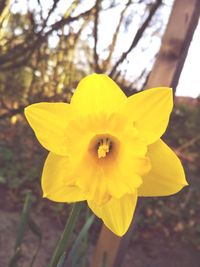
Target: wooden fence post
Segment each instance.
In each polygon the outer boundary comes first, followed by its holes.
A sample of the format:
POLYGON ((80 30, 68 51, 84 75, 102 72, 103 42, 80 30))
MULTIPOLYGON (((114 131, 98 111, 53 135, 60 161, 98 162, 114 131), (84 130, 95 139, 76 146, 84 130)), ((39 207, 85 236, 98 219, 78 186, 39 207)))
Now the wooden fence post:
POLYGON ((150 75, 145 88, 149 88, 161 86, 168 86, 173 87, 174 91, 175 91, 182 70, 193 35, 196 27, 198 23, 200 12, 200 0, 176 0, 173 7, 166 30, 162 40, 162 44, 153 68, 150 75))
MULTIPOLYGON (((149 88, 163 86, 167 86, 175 88, 178 82, 183 65, 186 58, 189 46, 196 27, 197 26, 200 13, 200 0, 175 0, 169 20, 165 33, 163 37, 161 47, 153 68, 146 85, 146 88, 149 88)), ((133 227, 133 222, 125 237, 120 238, 115 235, 103 225, 100 234, 95 250, 92 262, 91 267, 103 267, 100 265, 105 254, 107 259, 106 267, 120 267, 124 257, 125 252, 128 247, 128 241, 132 235, 133 227)))

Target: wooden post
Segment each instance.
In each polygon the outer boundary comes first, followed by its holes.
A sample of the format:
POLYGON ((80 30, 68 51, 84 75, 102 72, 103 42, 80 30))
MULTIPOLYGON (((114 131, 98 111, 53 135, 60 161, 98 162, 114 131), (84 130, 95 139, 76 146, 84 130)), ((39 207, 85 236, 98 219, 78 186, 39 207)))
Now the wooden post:
POLYGON ((149 88, 163 86, 168 86, 173 87, 174 91, 175 91, 182 70, 193 35, 196 27, 197 26, 200 13, 200 0, 176 0, 173 7, 165 33, 162 40, 162 44, 153 68, 146 85, 146 88, 149 88))
MULTIPOLYGON (((136 229, 137 225, 135 220, 132 220, 131 226, 126 234, 123 238, 121 238, 115 235, 106 227, 104 225, 102 226, 98 241, 94 252, 94 256, 93 261, 91 267, 104 267, 102 264, 104 257, 106 262, 105 267, 120 267, 127 249, 130 240, 136 229)), ((141 199, 139 199, 137 205, 134 216, 136 218, 140 209, 141 203, 141 199)))
POLYGON ((112 235, 109 229, 104 226, 101 229, 101 230, 97 245, 96 245, 94 257, 94 262, 92 263, 92 267, 101 267, 103 266, 103 262, 105 259, 105 266, 113 266, 113 262, 116 256, 119 249, 120 242, 120 238, 112 235), (115 242, 115 246, 114 244, 115 242))
MULTIPOLYGON (((176 87, 188 50, 193 35, 199 19, 200 11, 200 0, 175 0, 166 30, 162 40, 162 44, 153 68, 146 85, 146 88, 149 88, 163 86, 176 87)), ((127 250, 128 244, 127 240, 131 238, 133 228, 132 224, 128 232, 124 237, 120 238, 115 235, 104 226, 102 227, 98 241, 95 250, 94 256, 91 267, 101 267, 101 263, 104 255, 107 255, 107 262, 106 267, 120 267, 124 257, 125 251, 127 250)))

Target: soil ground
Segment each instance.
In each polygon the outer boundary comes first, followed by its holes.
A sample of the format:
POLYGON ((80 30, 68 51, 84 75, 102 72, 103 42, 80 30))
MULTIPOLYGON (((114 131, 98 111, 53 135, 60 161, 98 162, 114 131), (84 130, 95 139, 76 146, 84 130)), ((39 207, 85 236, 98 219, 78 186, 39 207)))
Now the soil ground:
MULTIPOLYGON (((137 237, 137 240, 131 242, 124 259, 123 267, 200 267, 200 253, 195 247, 190 244, 183 243, 182 241, 172 236, 166 237, 154 233, 150 233, 144 238, 137 237)), ((36 267, 46 267, 54 247, 63 228, 63 225, 61 225, 43 212, 33 212, 33 217, 37 222, 43 233, 43 239, 41 248, 38 254, 37 259, 34 265, 36 267)), ((8 264, 8 260, 12 254, 20 216, 20 213, 10 209, 5 209, 5 207, 1 207, 0 212, 0 267, 6 267, 8 264)), ((23 256, 20 261, 20 267, 26 267, 30 264, 32 252, 36 249, 38 242, 37 238, 28 230, 22 248, 23 256)), ((94 250, 92 244, 90 251, 94 250)))

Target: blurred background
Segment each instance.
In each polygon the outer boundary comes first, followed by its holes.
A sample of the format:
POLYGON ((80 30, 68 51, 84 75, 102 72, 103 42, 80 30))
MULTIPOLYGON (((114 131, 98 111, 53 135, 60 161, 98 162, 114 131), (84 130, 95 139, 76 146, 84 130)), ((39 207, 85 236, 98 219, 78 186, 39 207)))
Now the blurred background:
MULTIPOLYGON (((37 253, 34 267, 42 267, 46 266, 56 242, 62 230, 69 212, 69 205, 54 203, 42 198, 40 180, 43 163, 47 153, 38 143, 23 114, 24 107, 32 103, 45 101, 50 102, 60 101, 68 103, 80 79, 93 72, 105 73, 114 79, 128 96, 144 89, 159 86, 173 86, 175 105, 167 132, 163 138, 176 152, 183 162, 190 186, 184 189, 176 195, 164 198, 143 198, 137 221, 137 229, 133 232, 122 266, 127 267, 198 267, 200 260, 200 123, 200 62, 200 26, 198 22, 200 11, 199 0, 187 0, 95 0, 91 1, 77 0, 0 0, 0 196, 0 266, 7 266, 10 258, 13 256, 20 215, 25 197, 28 191, 32 192, 31 224, 28 228, 21 244, 21 257, 10 266, 30 267, 32 258, 37 253)), ((92 255, 101 225, 100 221, 96 219, 87 237, 84 238, 84 261, 79 262, 77 266, 88 266, 87 261, 92 255)), ((82 222, 89 215, 85 207, 81 214, 82 222)), ((75 234, 83 224, 80 219, 75 234)), ((83 246, 81 242, 80 251, 83 246)))

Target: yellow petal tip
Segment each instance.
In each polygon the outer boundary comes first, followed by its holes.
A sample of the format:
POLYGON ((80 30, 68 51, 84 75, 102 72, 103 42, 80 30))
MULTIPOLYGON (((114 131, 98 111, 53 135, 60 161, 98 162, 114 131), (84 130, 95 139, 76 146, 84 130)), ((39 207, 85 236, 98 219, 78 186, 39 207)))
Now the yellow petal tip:
POLYGON ((43 198, 47 198, 47 193, 43 193, 43 198))

